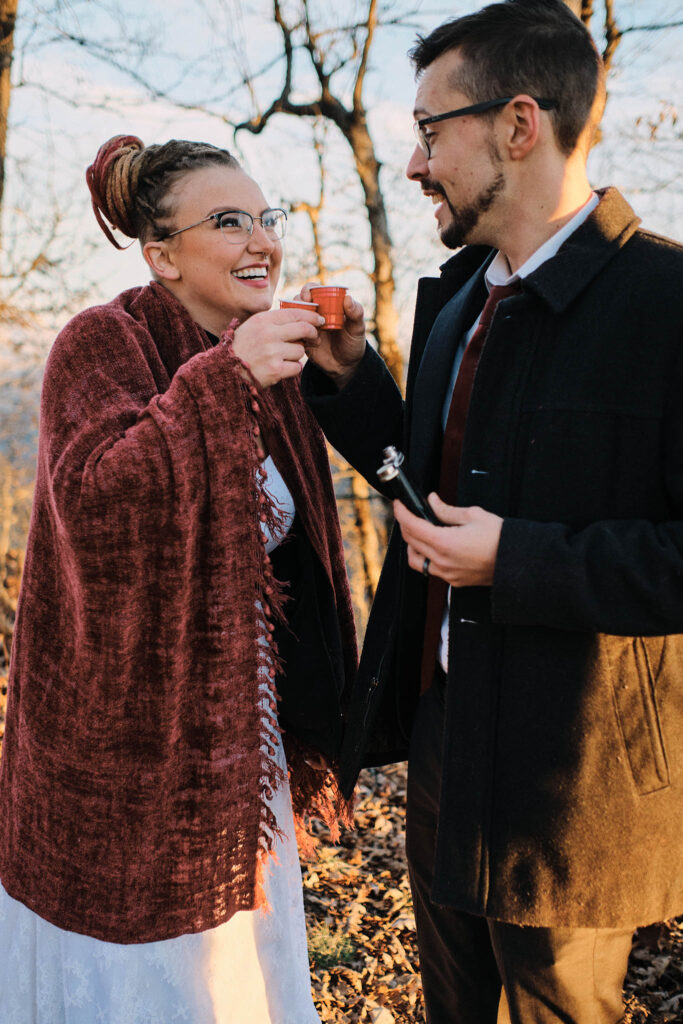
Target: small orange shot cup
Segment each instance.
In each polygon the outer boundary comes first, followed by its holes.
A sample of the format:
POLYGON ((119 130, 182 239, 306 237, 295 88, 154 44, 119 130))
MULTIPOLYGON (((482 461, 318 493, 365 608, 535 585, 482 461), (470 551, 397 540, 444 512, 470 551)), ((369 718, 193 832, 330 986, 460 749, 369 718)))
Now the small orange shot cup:
POLYGON ((279 305, 281 309, 292 308, 296 308, 305 309, 314 312, 318 309, 318 302, 308 302, 301 300, 289 300, 281 299, 279 305))
POLYGON ((313 299, 318 305, 319 312, 325 319, 324 328, 330 330, 338 330, 343 327, 344 319, 343 303, 347 288, 343 286, 321 286, 311 286, 310 292, 313 299))

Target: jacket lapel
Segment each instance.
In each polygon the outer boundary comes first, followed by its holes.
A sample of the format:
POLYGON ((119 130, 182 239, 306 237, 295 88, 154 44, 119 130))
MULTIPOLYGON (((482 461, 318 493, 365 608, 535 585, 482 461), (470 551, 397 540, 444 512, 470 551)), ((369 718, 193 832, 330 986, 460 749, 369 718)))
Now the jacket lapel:
POLYGON ((475 293, 482 286, 488 260, 469 279, 443 307, 432 326, 416 376, 413 404, 414 415, 411 422, 408 447, 408 455, 411 466, 423 486, 431 486, 435 481, 435 474, 440 456, 442 428, 442 413, 457 348, 463 334, 471 324, 466 321, 477 315, 472 313, 472 299, 475 293))

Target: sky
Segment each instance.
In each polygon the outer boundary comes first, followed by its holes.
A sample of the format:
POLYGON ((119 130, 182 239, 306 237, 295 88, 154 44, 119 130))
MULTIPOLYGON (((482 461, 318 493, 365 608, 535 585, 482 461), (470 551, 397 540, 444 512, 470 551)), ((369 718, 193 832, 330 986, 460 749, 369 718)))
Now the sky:
MULTIPOLYGON (((197 138, 235 149, 231 130, 221 120, 152 96, 134 80, 137 72, 187 107, 210 97, 214 109, 238 117, 249 113, 248 95, 236 86, 245 67, 264 67, 277 53, 278 33, 270 20, 268 0, 225 0, 120 0, 20 0, 10 126, 4 235, 20 258, 28 261, 60 210, 53 251, 61 260, 59 272, 43 277, 59 311, 55 317, 45 316, 48 335, 61 315, 60 297, 68 291, 82 291, 82 304, 105 300, 125 288, 148 280, 137 244, 121 254, 110 246, 92 217, 83 175, 101 143, 115 133, 138 134, 147 144, 173 137, 197 138), (66 35, 91 39, 102 48, 127 38, 124 59, 133 69, 132 77, 90 54, 66 35)), ((675 106, 683 99, 682 27, 659 32, 626 32, 618 50, 601 142, 588 165, 594 185, 617 184, 651 229, 683 238, 683 140, 675 106)), ((408 339, 416 276, 435 272, 447 254, 436 238, 432 209, 402 173, 413 148, 411 124, 415 85, 406 52, 418 31, 426 32, 447 18, 479 8, 479 2, 394 2, 391 13, 407 23, 378 31, 364 94, 370 127, 382 165, 382 181, 396 253, 396 271, 402 338, 408 339)), ((273 205, 316 199, 318 178, 309 125, 281 115, 256 138, 243 131, 237 138, 238 153, 273 205)), ((336 272, 369 304, 367 227, 360 204, 360 192, 346 145, 333 130, 328 133, 329 204, 324 226, 336 272)), ((617 0, 619 27, 683 20, 683 1, 617 0)), ((292 290, 311 251, 310 229, 303 213, 289 218, 284 289, 292 290)), ((352 6, 328 0, 312 0, 317 24, 328 26, 347 16, 352 6)), ((272 98, 281 80, 281 66, 275 62, 258 86, 264 102, 272 98)), ((298 96, 305 99, 308 82, 303 78, 298 96)))

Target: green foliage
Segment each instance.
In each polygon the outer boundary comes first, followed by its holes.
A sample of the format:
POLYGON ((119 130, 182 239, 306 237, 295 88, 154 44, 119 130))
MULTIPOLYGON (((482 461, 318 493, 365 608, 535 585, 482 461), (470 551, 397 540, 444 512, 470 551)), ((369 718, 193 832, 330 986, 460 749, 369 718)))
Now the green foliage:
POLYGON ((355 949, 352 939, 339 928, 333 930, 325 922, 316 922, 308 931, 308 948, 309 958, 312 967, 324 970, 338 965, 350 963, 354 959, 355 949))

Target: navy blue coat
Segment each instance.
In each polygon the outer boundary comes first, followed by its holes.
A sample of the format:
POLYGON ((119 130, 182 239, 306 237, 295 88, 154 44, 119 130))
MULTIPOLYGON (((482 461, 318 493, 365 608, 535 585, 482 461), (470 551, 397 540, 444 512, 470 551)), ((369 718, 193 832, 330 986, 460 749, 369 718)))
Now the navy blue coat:
MULTIPOLYGON (((458 480, 458 505, 480 505, 504 518, 493 586, 452 591, 445 747, 433 895, 437 902, 498 919, 531 925, 627 927, 683 912, 683 248, 671 241, 638 229, 638 220, 619 193, 609 188, 594 211, 553 257, 525 279, 523 293, 499 304, 475 378, 458 480)), ((435 489, 440 458, 440 416, 456 344, 483 304, 482 278, 491 250, 468 246, 443 265, 441 277, 419 283, 405 404, 379 357, 369 349, 353 381, 339 395, 310 363, 304 371, 304 392, 332 444, 373 483, 385 444, 403 447, 425 491, 435 489), (427 341, 437 313, 452 297, 453 337, 437 347, 427 341)), ((368 628, 341 760, 345 786, 350 790, 361 766, 405 758, 418 692, 427 581, 408 567, 401 534, 394 530, 368 628)))

